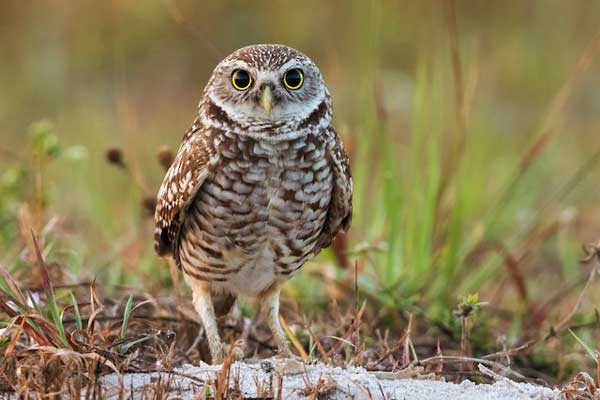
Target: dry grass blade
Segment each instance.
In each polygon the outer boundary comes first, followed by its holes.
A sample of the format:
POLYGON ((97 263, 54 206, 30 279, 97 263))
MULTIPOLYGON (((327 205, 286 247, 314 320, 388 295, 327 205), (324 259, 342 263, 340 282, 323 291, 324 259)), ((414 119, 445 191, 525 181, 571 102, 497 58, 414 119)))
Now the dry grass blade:
POLYGON ((548 142, 552 134, 557 131, 551 128, 556 117, 564 108, 566 103, 576 84, 582 77, 589 68, 594 55, 600 48, 600 34, 599 32, 584 51, 569 77, 553 101, 540 130, 540 134, 538 138, 524 154, 521 163, 521 167, 524 171, 540 153, 548 142))
POLYGON ((329 358, 319 338, 315 335, 314 334, 308 325, 307 323, 305 327, 305 328, 315 343, 315 345, 321 356, 322 360, 323 363, 328 364, 329 362, 329 358))
POLYGON ((317 379, 316 383, 312 384, 309 379, 307 372, 302 376, 305 386, 303 389, 299 389, 298 392, 304 396, 314 400, 321 399, 325 399, 330 398, 335 391, 336 387, 335 383, 332 378, 325 379, 320 375, 317 379))
POLYGON ((580 372, 575 376, 571 382, 561 389, 561 394, 564 396, 565 400, 600 400, 600 395, 593 379, 591 376, 584 372, 580 372))
POLYGON ((25 318, 30 324, 24 326, 26 331, 39 345, 53 345, 60 348, 63 343, 61 335, 56 325, 53 321, 48 320, 45 316, 41 315, 33 310, 31 310, 19 317, 25 318), (27 327, 31 324, 31 328, 27 327))
MULTIPOLYGON (((453 178, 457 171, 461 160, 465 152, 466 140, 467 116, 467 106, 465 98, 465 89, 461 56, 460 51, 458 28, 455 0, 447 0, 445 9, 446 13, 446 20, 450 45, 450 50, 454 88, 455 104, 455 127, 453 131, 452 141, 448 157, 442 170, 442 174, 436 196, 437 200, 436 213, 440 214, 441 201, 453 178)), ((474 92, 474 87, 469 89, 474 92)))
POLYGON ((591 270, 587 280, 584 287, 580 293, 576 302, 569 313, 564 317, 554 329, 555 332, 559 332, 562 331, 577 312, 585 298, 585 295, 595 279, 597 271, 597 267, 595 265, 591 270))
POLYGON ((482 357, 484 359, 493 359, 504 356, 508 358, 511 356, 519 353, 530 348, 538 342, 537 340, 531 340, 521 345, 510 349, 488 354, 482 357))
POLYGON ((19 309, 24 312, 28 308, 25 303, 21 303, 12 296, 9 293, 5 292, 3 297, 0 297, 0 309, 4 310, 6 314, 12 317, 19 315, 19 309))
MULTIPOLYGON (((440 375, 443 373, 443 369, 444 365, 443 362, 440 362, 436 365, 435 363, 433 369, 436 374, 436 375, 440 375)), ((438 339, 437 345, 436 356, 439 357, 443 357, 443 355, 440 344, 439 340, 438 339)))
POLYGON ((229 399, 229 391, 230 373, 232 364, 234 360, 233 357, 235 349, 238 346, 242 344, 239 341, 232 344, 228 353, 223 361, 222 367, 217 376, 215 382, 215 399, 229 399))
POLYGON ((17 330, 14 332, 13 336, 6 349, 4 355, 4 357, 8 357, 12 354, 15 347, 19 339, 24 327, 25 321, 24 319, 21 319, 21 323, 17 326, 17 330))
POLYGON ((308 359, 308 355, 304 349, 302 345, 298 339, 293 333, 287 324, 284 318, 281 315, 279 316, 280 322, 286 334, 289 338, 292 344, 296 349, 300 355, 303 360, 307 360, 308 359))
POLYGON ((121 387, 123 387, 123 381, 121 373, 114 363, 97 353, 81 353, 68 349, 58 348, 47 346, 37 346, 29 350, 32 351, 44 351, 52 355, 51 358, 71 358, 75 360, 90 360, 100 365, 104 365, 110 368, 117 376, 118 382, 121 387))
POLYGON ((401 348, 404 348, 403 357, 403 364, 405 365, 409 363, 408 354, 408 344, 412 323, 412 313, 409 317, 409 321, 407 327, 402 335, 391 348, 388 348, 383 355, 382 355, 375 361, 371 363, 367 366, 367 369, 375 369, 377 365, 381 364, 385 359, 393 355, 397 351, 401 348))
POLYGON ((354 348, 358 348, 351 340, 354 338, 355 334, 360 328, 362 324, 362 318, 366 308, 366 299, 360 308, 355 314, 352 323, 349 330, 345 333, 343 338, 339 338, 334 336, 329 336, 330 338, 334 338, 338 341, 327 353, 328 357, 333 357, 340 349, 340 348, 344 343, 349 344, 354 348))
POLYGON ((600 49, 600 31, 590 42, 583 51, 578 61, 560 90, 554 98, 547 113, 542 121, 535 140, 524 152, 518 167, 513 176, 504 189, 495 206, 491 208, 490 215, 495 215, 502 205, 506 203, 513 193, 515 188, 533 163, 545 149, 551 138, 556 132, 555 126, 557 116, 561 114, 575 86, 582 78, 589 69, 594 56, 600 49))
POLYGON ((91 312, 89 318, 88 317, 87 332, 91 335, 94 331, 96 319, 99 313, 103 311, 104 307, 100 301, 97 295, 96 288, 96 282, 95 278, 90 286, 90 302, 91 312))
POLYGON ((521 257, 516 256, 511 252, 508 249, 501 241, 493 241, 491 245, 502 257, 505 265, 509 273, 509 276, 516 289, 520 299, 526 303, 528 298, 528 291, 526 282, 523 273, 521 272, 519 264, 521 260, 521 257))
MULTIPOLYGON (((450 48, 452 63, 452 69, 454 81, 456 114, 456 137, 454 157, 459 160, 464 149, 466 122, 465 106, 464 83, 458 35, 458 29, 455 0, 447 0, 446 13, 450 43, 450 48)), ((451 166, 455 166, 452 162, 451 166)))
POLYGON ((8 295, 13 298, 11 300, 23 307, 27 302, 25 295, 22 292, 18 284, 17 283, 0 264, 0 290, 4 291, 8 295))

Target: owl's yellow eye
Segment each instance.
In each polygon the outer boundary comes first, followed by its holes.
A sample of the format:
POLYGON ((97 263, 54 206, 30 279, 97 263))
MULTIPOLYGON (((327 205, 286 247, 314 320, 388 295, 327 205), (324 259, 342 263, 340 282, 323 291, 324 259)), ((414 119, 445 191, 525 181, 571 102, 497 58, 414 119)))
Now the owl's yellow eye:
POLYGON ((233 86, 236 90, 243 91, 249 89, 253 82, 253 80, 251 76, 248 72, 244 70, 238 69, 233 72, 231 77, 231 81, 233 86))
POLYGON ((301 88, 303 84, 304 80, 304 76, 302 70, 296 68, 286 71, 283 78, 283 82, 286 88, 290 90, 296 90, 301 88))

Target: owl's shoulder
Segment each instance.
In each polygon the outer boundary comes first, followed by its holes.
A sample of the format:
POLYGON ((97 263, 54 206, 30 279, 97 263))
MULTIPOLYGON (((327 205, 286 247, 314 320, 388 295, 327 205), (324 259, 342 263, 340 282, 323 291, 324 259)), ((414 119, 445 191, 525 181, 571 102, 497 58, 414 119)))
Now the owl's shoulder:
POLYGON ((331 198, 325 222, 322 230, 315 247, 316 252, 323 248, 328 247, 338 232, 347 232, 350 227, 352 218, 352 204, 353 186, 352 177, 349 160, 342 141, 340 137, 332 127, 329 127, 322 133, 327 143, 327 148, 326 157, 333 172, 333 180, 331 198))
POLYGON ((185 134, 176 156, 165 176, 159 190, 157 197, 157 206, 155 212, 155 248, 158 254, 163 255, 173 254, 177 241, 182 221, 185 216, 186 210, 199 188, 218 161, 219 155, 215 148, 216 139, 223 134, 218 129, 205 126, 198 117, 185 134))

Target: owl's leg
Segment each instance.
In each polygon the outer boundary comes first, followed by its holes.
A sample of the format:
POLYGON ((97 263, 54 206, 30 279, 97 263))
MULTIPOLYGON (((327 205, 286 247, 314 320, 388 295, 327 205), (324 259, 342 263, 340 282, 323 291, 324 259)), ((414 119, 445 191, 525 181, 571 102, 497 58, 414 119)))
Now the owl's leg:
POLYGON ((288 357, 291 355, 289 344, 287 340, 279 319, 279 307, 280 287, 277 285, 269 289, 259 297, 260 310, 266 320, 268 325, 272 332, 275 343, 278 349, 279 356, 288 357))
POLYGON ((224 348, 219 333, 211 294, 209 288, 202 284, 197 283, 192 286, 193 294, 193 304, 202 322, 207 338, 211 354, 212 364, 219 364, 223 362, 224 354, 224 348))
MULTIPOLYGON (((230 347, 223 344, 218 331, 218 327, 213 300, 210 290, 205 284, 198 282, 194 282, 192 286, 193 296, 193 304, 200 318, 205 330, 211 354, 212 364, 221 364, 230 351, 230 347)), ((237 346, 232 351, 232 358, 238 360, 243 358, 243 349, 237 346)))

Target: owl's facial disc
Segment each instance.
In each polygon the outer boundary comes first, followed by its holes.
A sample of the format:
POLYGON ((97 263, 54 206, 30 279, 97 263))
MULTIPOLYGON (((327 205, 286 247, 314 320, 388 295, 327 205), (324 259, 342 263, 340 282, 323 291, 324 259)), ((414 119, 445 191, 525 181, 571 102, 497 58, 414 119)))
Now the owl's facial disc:
POLYGON ((328 96, 320 71, 310 59, 301 53, 287 47, 278 45, 257 45, 238 50, 221 62, 215 70, 206 90, 209 99, 224 111, 232 120, 247 126, 286 122, 300 121, 308 117, 328 96))

